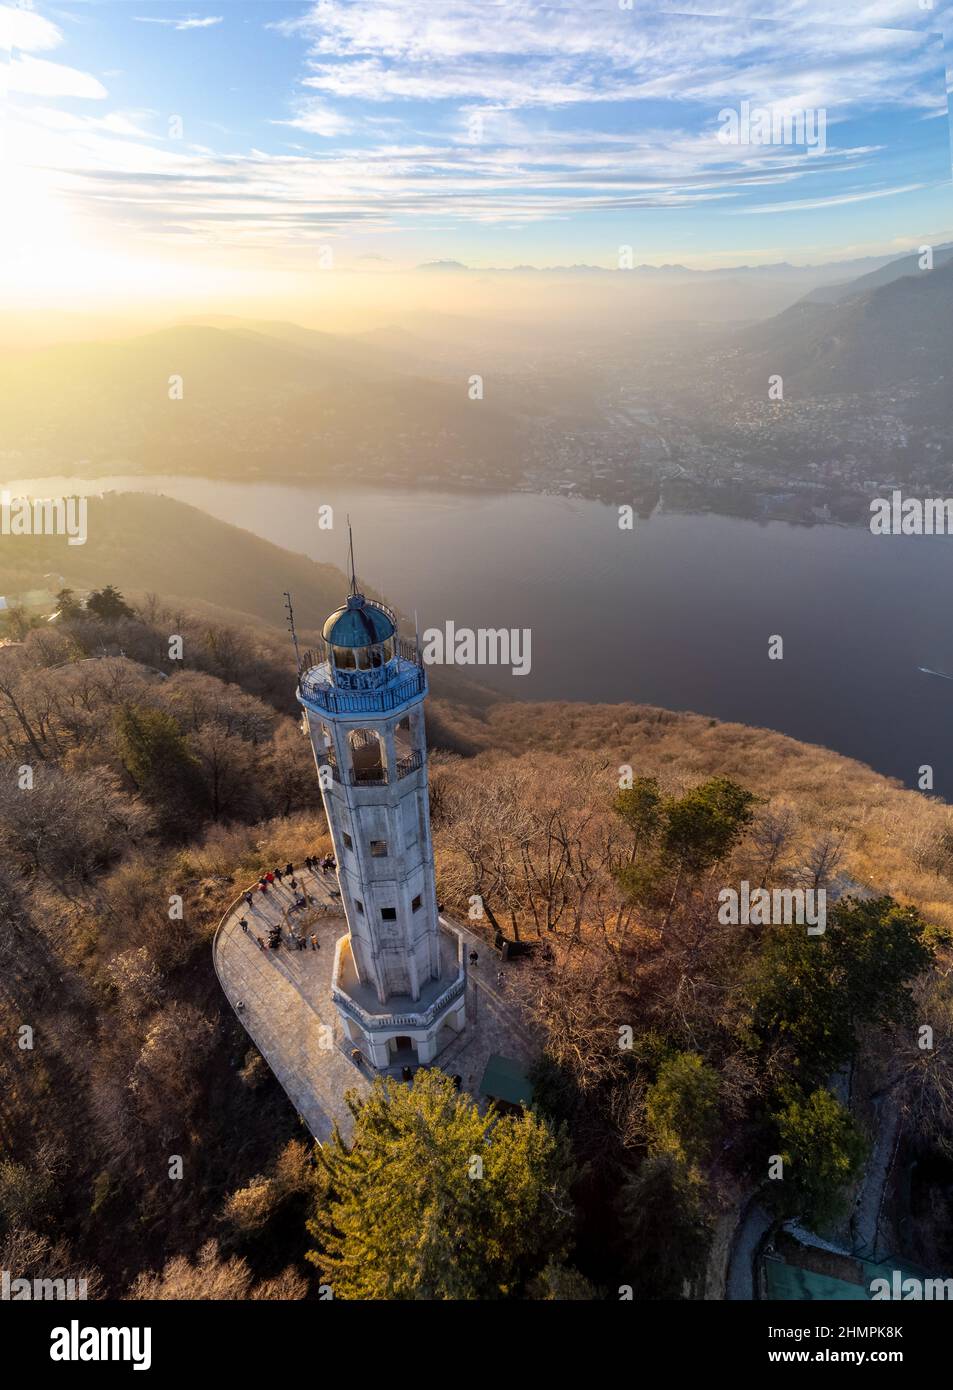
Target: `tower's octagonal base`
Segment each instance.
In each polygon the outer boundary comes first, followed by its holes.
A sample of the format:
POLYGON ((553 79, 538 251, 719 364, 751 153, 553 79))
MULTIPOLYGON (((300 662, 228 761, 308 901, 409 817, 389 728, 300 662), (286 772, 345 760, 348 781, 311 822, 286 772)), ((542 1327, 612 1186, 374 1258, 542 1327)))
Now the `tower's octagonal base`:
POLYGON ((379 1071, 393 1066, 429 1063, 464 1029, 466 1020, 466 966, 463 939, 454 929, 440 926, 441 975, 425 984, 416 1000, 404 995, 392 995, 382 1004, 371 989, 358 978, 348 935, 337 942, 332 981, 332 998, 339 1012, 347 1039, 379 1071))

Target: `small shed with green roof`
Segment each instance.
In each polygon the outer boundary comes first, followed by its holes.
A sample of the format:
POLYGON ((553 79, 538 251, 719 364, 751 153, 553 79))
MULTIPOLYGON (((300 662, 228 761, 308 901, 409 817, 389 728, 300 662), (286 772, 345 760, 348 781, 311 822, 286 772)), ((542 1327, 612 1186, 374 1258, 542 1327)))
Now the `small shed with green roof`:
POLYGON ((515 1108, 531 1105, 533 1097, 533 1086, 520 1063, 499 1054, 491 1054, 487 1062, 480 1085, 480 1091, 484 1096, 505 1106, 511 1106, 515 1108))

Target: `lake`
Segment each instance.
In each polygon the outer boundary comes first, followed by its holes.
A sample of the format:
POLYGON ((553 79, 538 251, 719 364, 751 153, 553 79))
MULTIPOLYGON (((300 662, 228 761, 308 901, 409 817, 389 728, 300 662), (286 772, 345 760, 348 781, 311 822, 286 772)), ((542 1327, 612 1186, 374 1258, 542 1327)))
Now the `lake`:
POLYGON ((399 608, 418 615, 421 630, 453 622, 456 627, 530 629, 532 669, 520 677, 494 666, 473 673, 510 696, 588 701, 637 701, 767 727, 838 750, 915 786, 921 764, 933 765, 936 792, 953 800, 953 682, 919 673, 918 666, 953 674, 953 626, 944 605, 953 588, 953 537, 874 537, 867 529, 801 528, 708 515, 656 514, 620 531, 616 509, 597 502, 545 496, 363 488, 338 484, 310 488, 261 482, 233 483, 170 476, 35 480, 8 484, 11 491, 43 496, 114 489, 163 492, 317 560, 346 566, 346 512, 352 516, 358 573, 399 608), (318 529, 318 507, 334 508, 334 530, 318 529), (769 638, 783 637, 783 660, 769 660, 769 638))

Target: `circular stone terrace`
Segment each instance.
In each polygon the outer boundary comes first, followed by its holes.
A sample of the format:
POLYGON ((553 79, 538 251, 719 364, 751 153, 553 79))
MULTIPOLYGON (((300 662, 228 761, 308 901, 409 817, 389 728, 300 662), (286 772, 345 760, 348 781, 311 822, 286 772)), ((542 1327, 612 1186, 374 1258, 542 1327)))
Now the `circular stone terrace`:
MULTIPOLYGON (((242 893, 225 913, 213 939, 213 961, 218 979, 238 1018, 316 1140, 327 1142, 335 1124, 348 1139, 353 1121, 344 1099, 347 1090, 365 1096, 376 1074, 401 1078, 401 1066, 381 1070, 356 1062, 330 994, 335 948, 348 929, 337 891, 336 874, 300 869, 295 872, 300 890, 313 900, 305 909, 293 911, 294 894, 287 883, 269 885, 267 894, 250 884, 253 902, 249 909, 242 893), (267 944, 271 928, 281 925, 283 942, 278 950, 259 948, 258 936, 267 944), (298 951, 293 944, 292 931, 305 934, 308 949, 298 951), (243 916, 248 921, 247 933, 239 925, 243 916), (315 935, 318 949, 312 949, 310 935, 315 935)), ((449 1074, 460 1074, 463 1087, 483 1106, 487 1101, 477 1092, 490 1056, 499 1053, 527 1067, 540 1050, 513 1004, 506 1001, 496 985, 500 964, 497 954, 460 922, 440 919, 462 933, 466 951, 477 950, 480 962, 468 968, 466 1029, 438 1055, 433 1064, 449 1074)))

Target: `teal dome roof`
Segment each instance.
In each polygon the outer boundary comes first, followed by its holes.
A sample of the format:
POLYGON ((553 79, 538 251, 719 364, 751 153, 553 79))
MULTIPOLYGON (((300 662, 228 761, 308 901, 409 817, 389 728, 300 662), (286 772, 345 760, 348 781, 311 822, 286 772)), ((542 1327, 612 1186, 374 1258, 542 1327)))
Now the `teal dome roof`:
POLYGON ((353 594, 348 597, 346 605, 333 612, 327 619, 323 628, 323 638, 334 646, 356 648, 382 643, 395 634, 396 625, 385 611, 359 594, 353 594))

